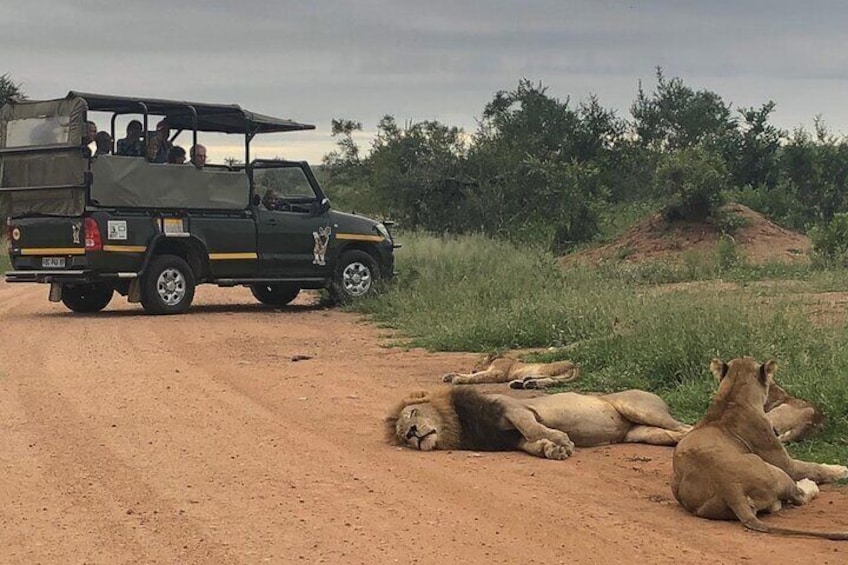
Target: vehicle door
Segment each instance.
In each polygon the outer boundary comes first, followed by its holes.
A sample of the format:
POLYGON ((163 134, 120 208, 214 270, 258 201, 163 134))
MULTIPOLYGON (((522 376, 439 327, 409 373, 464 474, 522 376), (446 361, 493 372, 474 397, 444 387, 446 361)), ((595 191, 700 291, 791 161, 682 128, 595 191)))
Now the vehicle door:
POLYGON ((257 216, 258 246, 260 261, 260 272, 264 275, 287 277, 323 277, 329 273, 326 261, 326 253, 331 237, 331 227, 326 209, 321 204, 323 197, 313 178, 300 163, 282 162, 276 166, 266 164, 253 170, 254 192, 260 199, 256 212, 257 216))

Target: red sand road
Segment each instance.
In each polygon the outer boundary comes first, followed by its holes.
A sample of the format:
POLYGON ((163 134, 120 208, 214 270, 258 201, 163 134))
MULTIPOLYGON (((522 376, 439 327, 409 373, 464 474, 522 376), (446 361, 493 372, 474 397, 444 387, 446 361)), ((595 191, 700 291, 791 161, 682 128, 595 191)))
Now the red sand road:
MULTIPOLYGON (((380 331, 352 314, 310 306, 308 294, 290 308, 278 312, 257 307, 247 290, 200 287, 193 310, 184 316, 150 317, 120 298, 99 316, 74 315, 47 300, 47 286, 0 284, 0 564, 210 563, 215 564, 307 563, 604 563, 792 563, 848 563, 848 543, 768 536, 746 532, 740 524, 704 521, 685 514, 673 500, 668 487, 671 449, 637 445, 581 449, 568 461, 547 461, 519 453, 412 452, 383 444, 381 420, 389 407, 410 389, 436 385, 440 374, 468 367, 474 354, 437 354, 386 347, 380 331), (313 357, 293 363, 293 355, 313 357)), ((848 530, 848 489, 825 486, 822 496, 806 507, 790 509, 766 520, 785 526, 848 530)))

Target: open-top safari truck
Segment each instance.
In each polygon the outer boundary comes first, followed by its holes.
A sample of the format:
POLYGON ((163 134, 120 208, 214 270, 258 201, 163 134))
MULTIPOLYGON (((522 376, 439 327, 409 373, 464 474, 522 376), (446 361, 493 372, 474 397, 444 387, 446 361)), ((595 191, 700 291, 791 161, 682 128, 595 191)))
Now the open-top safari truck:
POLYGON ((209 283, 225 287, 248 286, 261 303, 278 306, 290 303, 302 289, 328 288, 338 298, 357 298, 373 291, 377 282, 393 275, 395 245, 385 224, 360 216, 333 211, 307 163, 283 160, 251 160, 251 142, 257 134, 315 129, 310 125, 251 112, 236 106, 70 92, 65 98, 45 101, 16 100, 0 109, 0 211, 6 218, 8 248, 13 270, 4 274, 8 283, 49 283, 49 300, 62 302, 74 312, 95 312, 105 308, 116 292, 142 304, 146 312, 156 314, 182 313, 190 307, 196 284, 209 283), (145 157, 95 153, 84 143, 87 119, 93 114, 111 116, 111 140, 116 139, 116 122, 137 119, 147 133, 153 124, 164 119, 172 132, 190 134, 192 146, 198 146, 198 133, 234 134, 244 141, 244 165, 155 164, 145 157))

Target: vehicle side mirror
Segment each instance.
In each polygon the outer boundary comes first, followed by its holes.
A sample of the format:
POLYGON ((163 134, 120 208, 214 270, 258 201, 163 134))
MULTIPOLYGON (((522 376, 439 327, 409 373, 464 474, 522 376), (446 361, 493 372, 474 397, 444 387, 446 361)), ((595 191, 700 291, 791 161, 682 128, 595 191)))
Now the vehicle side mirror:
POLYGON ((259 206, 261 203, 261 198, 259 194, 253 194, 252 201, 252 205, 255 206, 259 206))
POLYGON ((331 207, 329 199, 325 197, 326 198, 322 198, 320 202, 316 202, 313 206, 313 210, 315 215, 320 215, 327 212, 331 207))

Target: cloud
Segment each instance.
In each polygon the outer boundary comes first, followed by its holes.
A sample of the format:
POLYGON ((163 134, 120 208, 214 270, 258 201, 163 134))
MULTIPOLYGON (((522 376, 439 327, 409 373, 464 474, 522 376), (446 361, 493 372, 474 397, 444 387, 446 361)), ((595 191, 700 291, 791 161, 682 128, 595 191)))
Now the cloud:
POLYGON ((848 4, 827 0, 810 7, 785 0, 761 3, 720 0, 712 2, 509 0, 412 2, 383 0, 300 2, 264 1, 181 3, 160 0, 119 4, 100 0, 20 2, 0 0, 0 47, 4 67, 32 98, 57 98, 72 89, 240 104, 255 111, 315 123, 319 129, 298 142, 313 152, 319 144, 330 150, 329 123, 333 117, 356 118, 372 129, 383 114, 394 114, 399 121, 434 119, 473 130, 476 118, 497 90, 513 88, 522 77, 548 85, 550 95, 579 101, 594 92, 603 104, 626 116, 640 80, 652 88, 654 68, 660 64, 669 76, 680 76, 691 87, 711 89, 736 105, 758 105, 772 98, 779 105, 775 118, 784 127, 810 122, 818 112, 835 125, 848 121, 841 99, 848 76, 845 22, 848 4))

